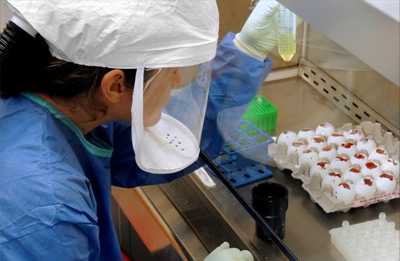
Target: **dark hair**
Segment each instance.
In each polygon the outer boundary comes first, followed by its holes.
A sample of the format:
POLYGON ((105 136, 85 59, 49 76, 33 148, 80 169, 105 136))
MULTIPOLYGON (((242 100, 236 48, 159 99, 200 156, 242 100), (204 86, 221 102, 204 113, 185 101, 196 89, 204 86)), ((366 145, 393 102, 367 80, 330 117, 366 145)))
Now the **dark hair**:
MULTIPOLYGON (((100 67, 79 65, 57 59, 50 54, 49 48, 45 40, 38 33, 34 38, 29 34, 10 21, 0 36, 0 97, 5 98, 15 96, 23 92, 33 92, 45 94, 53 97, 66 98, 71 98, 81 94, 88 93, 99 86, 104 75, 113 69, 100 67)), ((132 69, 129 70, 122 70, 125 74, 127 85, 133 87, 136 70, 132 69)))

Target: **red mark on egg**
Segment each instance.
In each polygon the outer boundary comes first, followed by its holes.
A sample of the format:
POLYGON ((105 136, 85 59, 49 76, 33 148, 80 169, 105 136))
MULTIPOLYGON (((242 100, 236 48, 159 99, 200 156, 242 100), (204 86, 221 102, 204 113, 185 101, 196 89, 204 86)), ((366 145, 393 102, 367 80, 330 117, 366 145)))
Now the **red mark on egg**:
POLYGON ((348 183, 342 182, 344 183, 341 183, 338 185, 349 190, 351 189, 350 185, 348 183))
POLYGON ((356 167, 354 167, 350 169, 351 172, 356 173, 360 173, 360 171, 361 173, 360 168, 356 167))
POLYGON ((317 165, 321 167, 323 169, 325 169, 328 163, 329 162, 321 161, 323 162, 318 162, 317 165))
POLYGON ((364 180, 364 184, 368 186, 372 186, 373 185, 373 181, 371 179, 365 178, 364 180))
POLYGON ((350 149, 354 144, 350 142, 346 143, 345 143, 341 145, 343 147, 347 149, 350 149))
POLYGON ((355 156, 355 158, 360 159, 365 159, 366 157, 366 155, 362 153, 356 153, 355 156))
POLYGON ((380 175, 381 178, 385 178, 390 180, 391 181, 395 180, 393 179, 395 178, 391 175, 386 173, 384 173, 380 175))
POLYGON ((368 169, 373 169, 379 167, 373 162, 368 162, 365 164, 368 169))
POLYGON ((346 156, 344 155, 340 155, 335 157, 341 161, 347 161, 350 159, 346 156))
POLYGON ((341 174, 338 172, 331 172, 327 175, 334 177, 338 177, 341 178, 341 174))

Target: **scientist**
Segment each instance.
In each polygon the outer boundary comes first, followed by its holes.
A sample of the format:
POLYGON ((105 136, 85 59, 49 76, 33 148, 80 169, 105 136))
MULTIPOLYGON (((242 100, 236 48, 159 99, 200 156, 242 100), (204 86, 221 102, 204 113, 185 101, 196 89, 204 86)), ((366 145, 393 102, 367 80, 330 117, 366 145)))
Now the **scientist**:
MULTIPOLYGON (((0 260, 121 260, 120 248, 111 218, 110 203, 111 186, 132 187, 169 182, 193 171, 203 165, 198 159, 200 148, 212 158, 217 154, 221 145, 216 122, 221 111, 248 103, 255 94, 271 67, 271 61, 265 57, 273 44, 270 38, 270 17, 274 11, 269 1, 260 1, 259 13, 254 12, 239 35, 228 34, 217 48, 218 24, 218 12, 215 0, 187 1, 150 0, 112 1, 38 0, 7 0, 14 16, 0 36, 0 260)), ((230 260, 252 260, 251 254, 222 244, 206 260, 230 260)))

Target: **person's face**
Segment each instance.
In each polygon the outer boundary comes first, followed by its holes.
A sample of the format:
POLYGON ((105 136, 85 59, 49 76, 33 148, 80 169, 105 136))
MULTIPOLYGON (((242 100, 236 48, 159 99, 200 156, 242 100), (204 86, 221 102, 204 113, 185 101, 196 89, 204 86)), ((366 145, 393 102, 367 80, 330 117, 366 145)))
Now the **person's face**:
MULTIPOLYGON (((149 80, 145 82, 144 97, 144 113, 143 118, 145 127, 149 127, 155 125, 160 119, 162 110, 169 103, 171 91, 175 88, 179 88, 183 83, 182 70, 175 68, 168 68, 149 72, 150 76, 149 80)), ((132 88, 126 86, 123 72, 120 70, 112 70, 104 76, 101 89, 102 89, 104 99, 108 106, 109 119, 116 120, 131 121, 132 92, 133 92, 132 88)))
POLYGON ((162 110, 168 103, 170 99, 170 95, 172 90, 176 87, 180 85, 182 77, 181 76, 180 70, 173 68, 169 68, 167 69, 162 69, 156 72, 154 76, 150 79, 148 84, 146 84, 144 92, 144 126, 147 127, 155 125, 160 119, 162 110))

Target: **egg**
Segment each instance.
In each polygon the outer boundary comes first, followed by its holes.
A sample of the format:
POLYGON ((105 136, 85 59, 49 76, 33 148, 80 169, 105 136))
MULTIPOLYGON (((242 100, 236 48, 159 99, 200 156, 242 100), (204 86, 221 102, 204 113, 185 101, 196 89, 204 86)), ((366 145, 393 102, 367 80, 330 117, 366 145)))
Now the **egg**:
POLYGON ((298 132, 298 138, 301 139, 305 139, 309 141, 314 135, 315 137, 315 131, 311 129, 307 128, 305 129, 303 129, 298 132))
POLYGON ((338 154, 345 154, 351 157, 355 153, 357 148, 356 146, 356 142, 353 140, 346 140, 346 141, 340 144, 337 151, 338 154))
POLYGON ((370 153, 369 159, 372 160, 377 161, 381 163, 382 163, 388 159, 388 155, 386 151, 383 147, 378 147, 370 153))
POLYGON ((338 169, 342 172, 344 172, 349 168, 351 164, 350 159, 350 157, 344 154, 338 154, 331 162, 331 168, 334 169, 338 169))
POLYGON ((370 199, 371 198, 375 195, 376 191, 376 187, 375 182, 373 178, 369 176, 365 176, 367 177, 364 177, 358 181, 355 187, 355 190, 357 197, 366 199, 370 199))
POLYGON ((340 201, 345 203, 346 205, 351 204, 354 199, 356 194, 351 184, 347 182, 340 182, 335 188, 335 197, 340 201))
POLYGON ((381 169, 378 162, 369 160, 363 164, 361 172, 362 170, 363 175, 367 176, 371 176, 375 178, 376 177, 381 173, 381 169))
POLYGON ((306 149, 308 147, 308 143, 306 139, 297 139, 296 141, 292 142, 292 143, 288 148, 287 154, 289 155, 292 154, 296 154, 300 151, 306 149))
POLYGON ((389 173, 383 172, 376 178, 376 185, 378 192, 385 193, 390 193, 394 191, 396 186, 396 179, 393 175, 389 173))
POLYGON ((330 164, 328 159, 318 159, 311 167, 310 172, 310 176, 321 176, 322 178, 326 175, 329 170, 329 168, 330 164))
POLYGON ((315 150, 308 148, 299 152, 299 164, 302 165, 312 166, 318 159, 318 154, 315 150))
POLYGON ((360 151, 355 153, 354 154, 351 158, 351 162, 352 164, 356 164, 362 166, 365 164, 368 159, 368 154, 366 152, 360 151))
POLYGON ((345 138, 342 132, 333 132, 328 138, 328 139, 327 143, 330 144, 337 146, 338 146, 345 141, 345 138))
POLYGON ((355 141, 357 142, 364 138, 364 135, 361 130, 357 129, 354 129, 344 132, 344 135, 346 139, 350 139, 355 141))
POLYGON ((381 166, 382 171, 386 172, 390 172, 397 178, 399 177, 400 167, 399 162, 395 160, 391 159, 388 159, 383 162, 381 166))
POLYGON ((357 150, 360 151, 365 151, 369 153, 367 154, 371 154, 374 149, 376 148, 376 144, 375 141, 369 138, 363 138, 365 139, 361 139, 357 144, 357 150))
POLYGON ((327 137, 331 135, 334 131, 335 129, 333 125, 331 123, 327 122, 322 124, 321 124, 317 127, 316 131, 316 135, 322 136, 326 136, 327 137))
POLYGON ((319 152, 319 158, 326 158, 330 160, 331 161, 336 157, 337 151, 336 153, 336 149, 333 145, 327 144, 326 146, 325 144, 319 152))
POLYGON ((312 148, 316 149, 319 152, 326 144, 326 138, 323 136, 317 136, 319 135, 312 137, 310 140, 309 147, 312 148))
POLYGON ((277 143, 280 144, 285 144, 288 148, 297 138, 297 134, 294 132, 290 131, 286 131, 282 133, 281 133, 278 138, 277 143))
POLYGON ((361 171, 361 167, 358 165, 353 165, 351 166, 350 166, 346 172, 345 172, 343 177, 345 181, 349 181, 353 184, 356 184, 362 177, 361 171))
POLYGON ((340 183, 342 182, 342 173, 338 170, 331 170, 323 177, 321 185, 322 188, 330 190, 334 188, 340 183))

